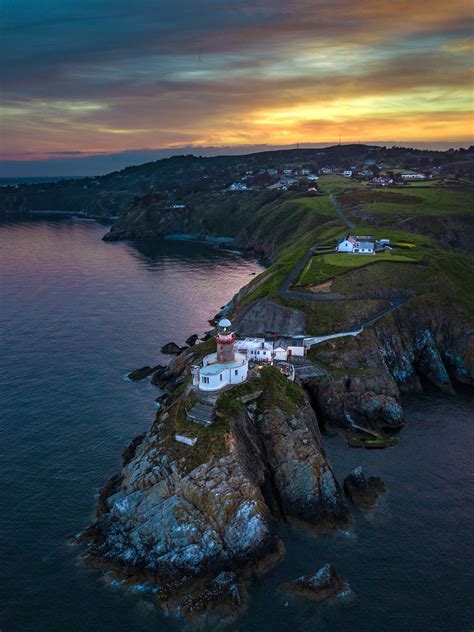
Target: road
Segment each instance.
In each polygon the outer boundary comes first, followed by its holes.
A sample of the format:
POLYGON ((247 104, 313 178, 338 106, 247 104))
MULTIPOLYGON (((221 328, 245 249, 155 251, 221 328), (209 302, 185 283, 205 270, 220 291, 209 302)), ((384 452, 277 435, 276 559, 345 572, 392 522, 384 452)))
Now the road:
POLYGON ((352 223, 344 214, 341 208, 335 198, 333 194, 331 193, 329 197, 337 214, 343 223, 347 226, 349 230, 353 230, 355 228, 355 224, 352 223))

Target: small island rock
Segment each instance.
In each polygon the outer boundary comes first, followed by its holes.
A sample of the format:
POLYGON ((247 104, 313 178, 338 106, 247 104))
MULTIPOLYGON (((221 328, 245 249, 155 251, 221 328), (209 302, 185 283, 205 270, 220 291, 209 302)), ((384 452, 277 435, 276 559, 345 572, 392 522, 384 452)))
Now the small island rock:
POLYGON ((331 563, 327 563, 316 572, 304 575, 291 582, 280 585, 280 590, 289 593, 296 594, 303 597, 317 601, 347 597, 352 594, 350 587, 336 572, 331 563))
POLYGON ((352 502, 363 507, 371 507, 374 505, 381 493, 386 492, 386 486, 381 478, 373 476, 366 478, 365 473, 362 467, 358 466, 344 479, 343 486, 345 492, 352 502))

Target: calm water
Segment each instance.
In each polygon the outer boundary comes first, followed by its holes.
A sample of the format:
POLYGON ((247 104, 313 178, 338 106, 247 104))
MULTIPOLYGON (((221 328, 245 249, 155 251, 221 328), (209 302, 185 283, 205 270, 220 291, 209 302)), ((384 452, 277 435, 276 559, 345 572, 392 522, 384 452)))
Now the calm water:
MULTIPOLYGON (((122 377, 132 368, 160 361, 159 347, 172 338, 180 344, 190 333, 203 333, 208 327, 207 321, 259 267, 255 262, 201 245, 178 242, 162 242, 153 248, 138 249, 125 243, 106 244, 99 239, 106 229, 94 223, 74 221, 48 222, 0 225, 1 307, 0 529, 0 624, 1 632, 179 630, 177 623, 160 615, 148 594, 116 590, 105 584, 100 573, 77 564, 77 549, 68 545, 70 539, 92 520, 97 488, 120 467, 120 453, 134 436, 148 428, 153 417, 153 386, 125 382, 122 377)), ((435 395, 414 400, 408 404, 408 425, 397 448, 379 452, 348 450, 339 438, 326 440, 327 449, 340 478, 359 462, 385 479, 391 491, 373 513, 356 512, 355 532, 330 538, 317 538, 297 529, 283 528, 287 552, 285 560, 263 579, 252 586, 249 612, 230 629, 242 632, 308 630, 335 632, 466 631, 473 629, 473 474, 474 396, 464 393, 456 399, 435 395), (339 572, 349 580, 358 598, 348 606, 321 605, 285 599, 274 591, 279 583, 316 568, 327 560, 334 561, 339 572)))

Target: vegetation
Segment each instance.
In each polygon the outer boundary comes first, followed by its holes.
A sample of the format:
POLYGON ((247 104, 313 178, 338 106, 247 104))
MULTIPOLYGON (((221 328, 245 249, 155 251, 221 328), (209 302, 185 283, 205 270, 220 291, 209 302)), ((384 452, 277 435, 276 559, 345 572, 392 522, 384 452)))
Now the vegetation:
POLYGON ((422 216, 443 216, 470 213, 474 207, 474 187, 467 187, 462 189, 437 187, 433 186, 424 188, 420 186, 414 191, 401 190, 397 188, 354 190, 337 195, 337 199, 343 208, 348 209, 357 205, 360 211, 374 214, 386 220, 391 217, 422 216))
POLYGON ((321 283, 346 271, 353 269, 371 265, 377 265, 383 261, 396 262, 394 261, 412 262, 416 261, 416 258, 396 251, 389 251, 373 255, 354 255, 339 253, 329 254, 312 257, 299 279, 298 284, 303 286, 321 283))

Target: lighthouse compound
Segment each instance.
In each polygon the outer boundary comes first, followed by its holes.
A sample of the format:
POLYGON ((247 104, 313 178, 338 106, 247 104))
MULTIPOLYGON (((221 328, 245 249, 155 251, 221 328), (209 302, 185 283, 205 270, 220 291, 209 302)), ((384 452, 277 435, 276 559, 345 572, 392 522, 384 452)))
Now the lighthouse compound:
POLYGON ((248 371, 248 360, 245 354, 240 353, 235 350, 235 335, 233 331, 231 322, 228 319, 224 318, 218 322, 216 339, 217 349, 216 353, 210 354, 203 358, 203 363, 201 367, 193 367, 193 384, 203 391, 217 391, 229 385, 239 384, 243 382, 247 379, 248 371))

